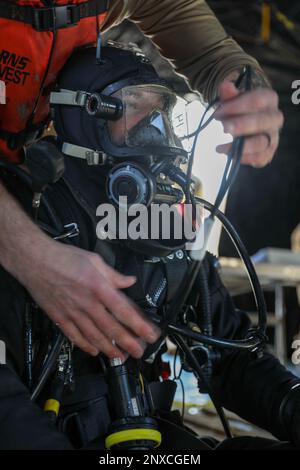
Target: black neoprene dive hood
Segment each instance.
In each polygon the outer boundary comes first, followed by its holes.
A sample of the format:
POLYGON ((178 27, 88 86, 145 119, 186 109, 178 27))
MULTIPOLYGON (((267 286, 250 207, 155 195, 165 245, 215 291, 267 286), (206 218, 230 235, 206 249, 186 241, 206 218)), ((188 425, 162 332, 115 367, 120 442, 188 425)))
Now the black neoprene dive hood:
MULTIPOLYGON (((185 106, 178 105, 178 97, 170 88, 165 80, 161 79, 147 58, 137 50, 125 49, 114 45, 101 48, 101 60, 96 58, 96 48, 85 48, 74 53, 65 66, 58 79, 57 86, 50 99, 56 132, 66 158, 78 157, 87 161, 87 165, 101 165, 106 173, 106 193, 109 201, 120 207, 120 196, 126 196, 128 206, 138 204, 149 207, 152 203, 172 205, 182 204, 186 197, 186 176, 179 166, 187 162, 188 154, 181 143, 180 127, 184 128, 185 106)), ((175 209, 176 222, 171 227, 171 238, 164 240, 160 234, 159 239, 134 240, 134 249, 156 256, 165 256, 177 249, 182 249, 190 238, 175 237, 177 223, 181 231, 184 220, 181 210, 175 209)), ((149 212, 149 226, 151 225, 149 212)))
MULTIPOLYGON (((142 54, 113 46, 104 46, 101 50, 101 61, 96 61, 96 48, 92 47, 79 50, 75 52, 64 67, 57 81, 57 91, 83 91, 89 94, 95 93, 110 96, 123 89, 144 85, 152 85, 158 89, 169 89, 167 82, 160 78, 148 59, 142 54)), ((174 140, 173 145, 164 146, 155 148, 148 144, 139 146, 136 142, 129 149, 127 145, 116 145, 110 137, 108 127, 109 118, 101 118, 89 115, 84 106, 71 106, 53 102, 52 97, 51 106, 54 122, 54 126, 61 141, 87 148, 103 152, 114 157, 126 158, 149 155, 150 152, 173 157, 180 154, 186 157, 186 153, 178 141, 174 140)), ((169 101, 176 100, 175 94, 172 94, 170 89, 169 101)), ((169 104, 173 106, 174 102, 169 104)))

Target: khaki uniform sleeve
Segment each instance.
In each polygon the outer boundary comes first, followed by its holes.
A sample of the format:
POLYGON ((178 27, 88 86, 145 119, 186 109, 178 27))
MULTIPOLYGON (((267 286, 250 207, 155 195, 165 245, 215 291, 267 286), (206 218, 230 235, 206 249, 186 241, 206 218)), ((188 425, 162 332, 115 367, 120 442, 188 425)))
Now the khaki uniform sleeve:
POLYGON ((227 75, 245 65, 249 64, 257 69, 261 70, 256 60, 245 53, 232 38, 228 36, 212 11, 204 0, 113 0, 111 9, 106 22, 106 27, 128 18, 137 23, 142 31, 153 40, 158 47, 163 56, 170 60, 174 66, 177 73, 181 74, 187 78, 192 89, 200 92, 206 101, 210 101, 217 95, 218 87, 227 75))

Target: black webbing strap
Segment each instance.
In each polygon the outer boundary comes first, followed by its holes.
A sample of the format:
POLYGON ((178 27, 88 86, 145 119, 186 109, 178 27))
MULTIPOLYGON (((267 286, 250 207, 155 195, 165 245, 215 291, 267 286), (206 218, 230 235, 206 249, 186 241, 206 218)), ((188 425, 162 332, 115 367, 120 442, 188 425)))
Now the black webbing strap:
POLYGON ((44 130, 49 123, 49 119, 48 118, 42 122, 32 126, 17 133, 14 133, 0 128, 0 139, 6 140, 8 147, 12 150, 16 150, 21 148, 25 145, 29 145, 42 136, 44 130))
POLYGON ((0 0, 0 18, 4 18, 29 24, 36 30, 40 32, 69 27, 74 26, 82 19, 99 15, 106 12, 108 9, 110 0, 90 0, 86 2, 78 4, 73 4, 49 7, 41 7, 23 6, 15 4, 7 0, 0 0))
POLYGON ((184 256, 178 258, 178 253, 183 253, 182 249, 177 251, 177 252, 173 254, 173 258, 167 257, 165 264, 165 269, 167 280, 167 302, 170 302, 174 297, 178 289, 187 273, 187 268, 188 266, 186 258, 184 256))

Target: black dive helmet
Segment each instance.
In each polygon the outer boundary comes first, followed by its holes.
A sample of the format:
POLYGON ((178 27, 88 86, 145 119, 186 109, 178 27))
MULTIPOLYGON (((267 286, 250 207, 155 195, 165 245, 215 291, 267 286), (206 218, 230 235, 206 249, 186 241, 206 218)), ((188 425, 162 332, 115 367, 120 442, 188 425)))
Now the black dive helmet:
MULTIPOLYGON (((55 129, 62 144, 62 152, 67 155, 84 159, 91 165, 103 165, 108 168, 107 185, 108 199, 120 207, 120 196, 126 196, 128 206, 138 204, 149 206, 153 203, 170 205, 185 202, 188 186, 186 176, 180 165, 187 163, 188 155, 181 142, 184 137, 182 129, 187 130, 187 125, 183 124, 185 119, 185 108, 177 106, 177 97, 166 81, 160 78, 148 59, 138 50, 126 49, 115 43, 101 48, 101 60, 96 60, 96 48, 86 48, 75 52, 65 66, 58 79, 57 86, 50 99, 55 129)), ((162 251, 154 249, 154 255, 164 255, 184 246, 187 240, 173 240, 171 245, 166 241, 144 241, 147 253, 151 252, 150 246, 165 247, 162 251)), ((135 241, 135 249, 141 244, 135 241)))

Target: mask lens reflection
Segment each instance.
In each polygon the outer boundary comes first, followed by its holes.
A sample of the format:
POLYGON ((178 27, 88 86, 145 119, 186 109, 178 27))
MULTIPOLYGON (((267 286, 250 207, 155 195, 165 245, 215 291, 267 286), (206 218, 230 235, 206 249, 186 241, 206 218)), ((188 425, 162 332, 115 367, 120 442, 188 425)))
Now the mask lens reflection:
POLYGON ((117 121, 108 123, 108 126, 112 143, 119 146, 125 146, 133 148, 150 147, 158 147, 162 150, 172 148, 182 148, 179 139, 182 138, 182 130, 187 128, 185 121, 184 107, 181 107, 181 116, 177 115, 177 119, 172 123, 174 107, 177 101, 176 95, 165 87, 157 85, 142 85, 127 87, 112 95, 122 100, 124 112, 122 118, 117 121))

